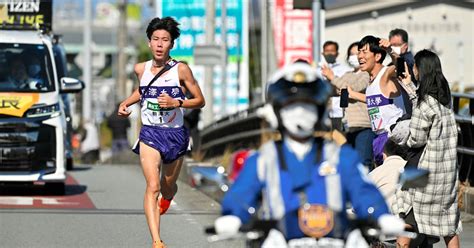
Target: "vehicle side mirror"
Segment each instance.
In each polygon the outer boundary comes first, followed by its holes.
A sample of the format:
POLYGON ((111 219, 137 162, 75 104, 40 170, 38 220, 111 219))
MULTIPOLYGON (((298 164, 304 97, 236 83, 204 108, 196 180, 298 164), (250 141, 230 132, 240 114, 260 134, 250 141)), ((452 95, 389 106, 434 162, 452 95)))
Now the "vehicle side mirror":
POLYGON ((81 81, 77 79, 68 77, 64 77, 60 79, 61 83, 61 86, 60 93, 77 93, 83 90, 84 88, 84 83, 81 81))
POLYGON ((399 186, 400 186, 402 190, 404 190, 412 188, 422 188, 426 186, 428 182, 429 176, 429 171, 425 169, 420 169, 412 167, 407 167, 400 173, 399 182, 399 186))

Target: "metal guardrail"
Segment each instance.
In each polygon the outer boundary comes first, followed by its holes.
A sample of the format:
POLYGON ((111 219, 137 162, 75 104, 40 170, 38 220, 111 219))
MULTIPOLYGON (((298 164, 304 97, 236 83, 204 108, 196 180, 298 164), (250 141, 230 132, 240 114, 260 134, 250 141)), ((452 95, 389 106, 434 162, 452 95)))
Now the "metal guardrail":
POLYGON ((226 148, 237 149, 242 148, 255 147, 258 145, 260 136, 264 130, 261 129, 261 120, 256 114, 256 110, 263 105, 259 105, 236 113, 228 116, 208 126, 200 132, 200 142, 201 140, 200 150, 203 151, 206 157, 211 157, 222 154, 223 154, 226 148))
MULTIPOLYGON (((206 158, 222 155, 226 149, 236 150, 240 148, 257 147, 259 143, 262 133, 270 130, 261 128, 261 120, 256 114, 256 110, 263 105, 259 105, 239 112, 221 119, 202 130, 200 134, 201 141, 200 150, 204 152, 206 158)), ((458 160, 461 167, 460 175, 462 180, 468 178, 474 185, 474 172, 470 169, 474 167, 474 94, 458 93, 452 93, 453 103, 453 108, 459 128, 458 145, 457 149, 458 153, 458 160), (461 105, 461 99, 465 99, 469 101, 466 107, 461 105)))
POLYGON ((453 101, 453 109, 455 114, 456 122, 458 123, 459 131, 457 152, 458 150, 458 162, 460 166, 460 181, 470 181, 471 185, 474 184, 474 172, 472 169, 474 166, 474 94, 460 93, 452 93, 453 101), (460 110, 461 99, 469 100, 469 103, 460 110))

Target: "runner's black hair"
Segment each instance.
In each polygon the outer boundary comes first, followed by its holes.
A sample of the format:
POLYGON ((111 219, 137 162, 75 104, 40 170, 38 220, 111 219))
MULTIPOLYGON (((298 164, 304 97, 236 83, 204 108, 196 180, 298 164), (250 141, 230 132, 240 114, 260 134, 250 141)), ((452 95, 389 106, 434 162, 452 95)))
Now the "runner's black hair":
POLYGON ((154 31, 159 30, 165 30, 170 33, 172 40, 173 41, 177 39, 180 35, 179 23, 174 19, 171 17, 167 17, 161 18, 157 17, 153 19, 152 19, 148 25, 146 32, 148 39, 151 40, 151 37, 154 31))
POLYGON ((381 54, 381 57, 379 61, 376 61, 376 63, 380 63, 381 64, 384 60, 386 55, 386 51, 379 45, 380 40, 381 39, 376 37, 369 35, 361 39, 359 43, 358 48, 360 50, 368 44, 369 46, 369 50, 375 54, 381 54))

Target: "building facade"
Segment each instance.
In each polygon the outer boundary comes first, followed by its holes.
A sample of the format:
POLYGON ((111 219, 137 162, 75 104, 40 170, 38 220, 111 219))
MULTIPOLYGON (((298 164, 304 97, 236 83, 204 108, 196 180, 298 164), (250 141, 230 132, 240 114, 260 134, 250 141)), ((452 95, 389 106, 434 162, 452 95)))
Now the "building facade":
MULTIPOLYGON (((339 8, 329 9, 326 13, 326 27, 324 40, 333 40, 339 43, 339 61, 345 61, 347 48, 352 42, 357 41, 366 35, 373 35, 379 37, 388 38, 388 34, 392 29, 399 28, 405 29, 409 35, 409 48, 415 55, 418 50, 429 49, 436 52, 441 59, 443 72, 452 86, 453 91, 474 91, 473 58, 474 54, 473 47, 473 20, 473 3, 465 1, 373 1, 372 2, 360 3, 339 8)), ((389 57, 384 64, 391 62, 389 57)))

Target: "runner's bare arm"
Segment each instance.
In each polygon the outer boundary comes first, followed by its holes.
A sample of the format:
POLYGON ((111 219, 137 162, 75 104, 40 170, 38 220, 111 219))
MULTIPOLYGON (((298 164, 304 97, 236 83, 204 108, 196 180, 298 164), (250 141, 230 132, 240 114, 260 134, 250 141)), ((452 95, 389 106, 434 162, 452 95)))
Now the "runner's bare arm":
POLYGON ((385 72, 382 76, 380 80, 380 87, 382 92, 385 96, 389 96, 391 98, 398 96, 401 93, 398 86, 398 80, 396 76, 395 66, 391 65, 393 66, 388 66, 387 70, 385 72))
MULTIPOLYGON (((188 99, 184 100, 181 107, 188 108, 202 108, 205 104, 205 100, 199 85, 194 77, 192 72, 188 65, 179 62, 178 67, 179 77, 181 85, 185 87, 189 91, 193 97, 192 99, 188 99)), ((179 106, 179 103, 176 99, 175 102, 176 106, 179 106)))
MULTIPOLYGON (((140 96, 139 87, 137 87, 130 96, 123 101, 121 103, 118 110, 118 115, 126 117, 130 115, 131 112, 128 112, 127 107, 132 105, 136 103, 140 100, 140 96)), ((140 63, 135 65, 134 70, 139 81, 144 71, 144 69, 145 63, 140 63)))
POLYGON ((354 91, 349 85, 347 88, 349 94, 349 98, 350 98, 357 101, 364 102, 365 104, 366 100, 366 94, 360 92, 354 91))

